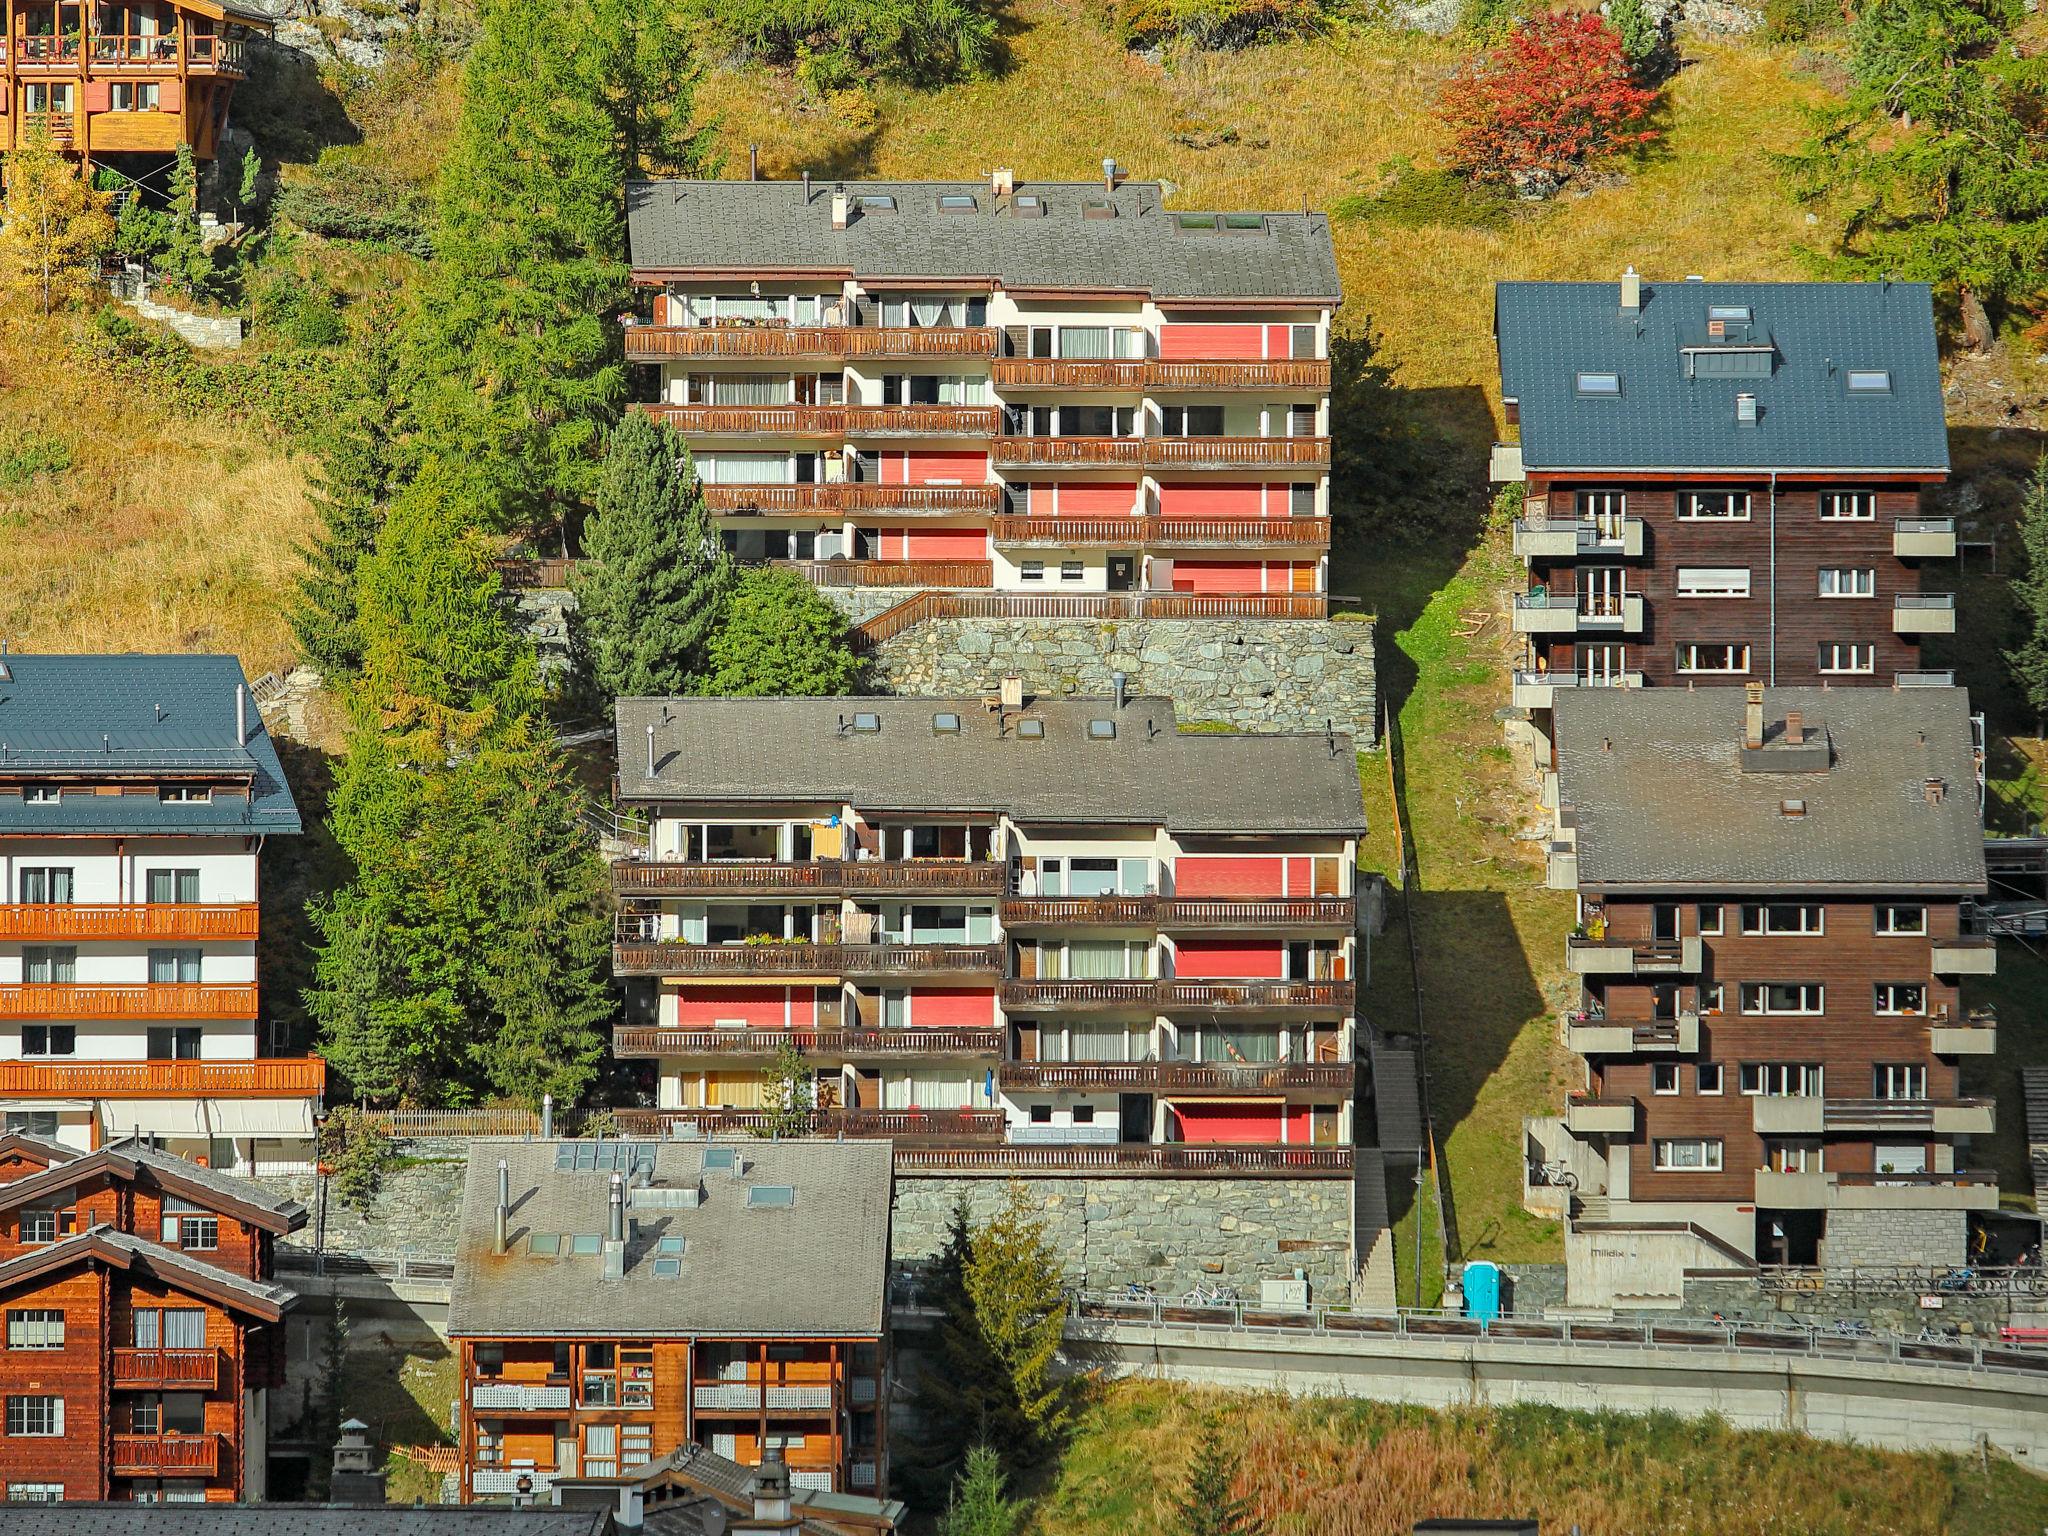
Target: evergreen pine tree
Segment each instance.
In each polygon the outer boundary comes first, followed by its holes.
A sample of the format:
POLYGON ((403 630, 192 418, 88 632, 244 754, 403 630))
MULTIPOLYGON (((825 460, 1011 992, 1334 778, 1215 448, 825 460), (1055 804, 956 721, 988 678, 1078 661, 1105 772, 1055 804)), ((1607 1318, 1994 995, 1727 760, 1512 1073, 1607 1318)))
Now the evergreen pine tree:
POLYGON ((0 290, 28 294, 44 315, 83 296, 95 283, 97 257, 112 244, 116 226, 107 198, 52 146, 47 129, 37 120, 24 132, 19 147, 6 158, 6 192, 0 207, 0 290))
POLYGON ((1267 1522, 1258 1516, 1253 1501, 1234 1492, 1242 1458, 1226 1445, 1214 1422, 1204 1427, 1184 1494, 1177 1503, 1173 1536, 1266 1536, 1267 1522))
POLYGON ((920 1369, 915 1386, 914 1405, 920 1428, 895 1460, 921 1504, 937 1505, 961 1474, 971 1447, 988 1441, 993 1417, 989 1397, 998 1384, 996 1365, 981 1334, 966 1287, 966 1272, 974 1236, 965 1195, 957 1197, 950 1213, 946 1241, 931 1264, 916 1299, 939 1313, 938 1348, 930 1362, 920 1369))
POLYGON ((705 645, 704 664, 693 690, 711 696, 828 696, 852 692, 860 679, 860 660, 848 644, 846 616, 797 572, 772 567, 743 570, 737 577, 719 623, 705 645))
POLYGON ((985 1438, 1002 1449, 1014 1469, 1059 1443, 1070 1421, 1071 1405, 1067 1384, 1052 1372, 1064 1333, 1066 1298, 1059 1266, 1022 1184, 1012 1183, 997 1214, 973 1230, 963 1273, 964 1289, 978 1341, 994 1369, 981 1389, 986 1395, 978 1407, 985 1426, 985 1438))
POLYGON ((2021 634, 2020 645, 2004 654, 2007 666, 2016 684, 2038 720, 2048 716, 2048 455, 2042 456, 2026 488, 2017 529, 2022 550, 2023 568, 2010 585, 2021 634))
POLYGON ((1013 1536, 1021 1520, 1021 1510, 1005 1496, 1006 1479, 999 1454, 988 1445, 977 1445, 968 1451, 964 1467, 953 1488, 947 1508, 939 1521, 938 1536, 1013 1536))
POLYGON ((680 695, 688 690, 690 679, 701 668, 703 647, 721 617, 733 579, 732 562, 719 543, 682 437, 667 425, 633 411, 612 430, 597 491, 596 510, 585 526, 583 548, 590 560, 575 573, 579 641, 589 654, 592 682, 606 698, 680 695))

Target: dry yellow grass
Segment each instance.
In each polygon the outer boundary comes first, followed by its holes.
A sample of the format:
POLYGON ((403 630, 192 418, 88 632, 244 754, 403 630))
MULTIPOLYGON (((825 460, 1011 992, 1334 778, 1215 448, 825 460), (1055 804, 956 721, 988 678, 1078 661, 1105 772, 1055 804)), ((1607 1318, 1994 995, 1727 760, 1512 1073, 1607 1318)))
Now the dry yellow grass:
POLYGON ((20 320, 0 328, 0 457, 22 439, 57 440, 69 450, 70 468, 0 485, 0 527, 6 531, 7 558, 0 562, 0 632, 15 650, 232 651, 254 675, 289 662, 293 649, 282 611, 300 563, 296 550, 316 525, 301 466, 251 430, 197 422, 155 410, 146 399, 65 366, 62 339, 53 328, 20 320))

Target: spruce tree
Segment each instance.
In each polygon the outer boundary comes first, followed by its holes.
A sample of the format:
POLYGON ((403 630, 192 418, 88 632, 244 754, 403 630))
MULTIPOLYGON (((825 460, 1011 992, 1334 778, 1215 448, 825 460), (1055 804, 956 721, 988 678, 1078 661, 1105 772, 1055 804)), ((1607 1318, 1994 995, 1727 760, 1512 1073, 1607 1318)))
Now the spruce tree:
POLYGON ((47 129, 37 120, 24 133, 19 147, 6 158, 6 194, 0 209, 0 289, 27 294, 46 317, 56 308, 79 300, 94 284, 98 256, 112 245, 116 225, 108 209, 109 197, 98 190, 51 145, 47 129))
POLYGON ((2019 645, 2004 655, 2013 679, 2038 721, 2048 716, 2048 455, 2043 455, 2027 485, 2017 526, 2024 564, 2010 585, 2021 637, 2019 645))
POLYGON ((721 618, 734 571, 712 525, 682 437, 669 426, 634 411, 611 431, 593 513, 584 530, 583 548, 588 560, 574 575, 579 639, 589 656, 592 682, 606 698, 678 695, 688 691, 691 676, 702 668, 704 644, 721 618))
POLYGON ((966 1272, 974 1236, 965 1195, 957 1197, 950 1213, 946 1241, 930 1266, 916 1300, 939 1313, 936 1351, 916 1377, 914 1405, 920 1429, 896 1460, 922 1504, 937 1505, 963 1471, 967 1454, 976 1444, 988 1443, 997 1414, 991 1404, 1001 1398, 997 1367, 979 1327, 966 1286, 966 1272))
POLYGON ((743 570, 737 577, 719 623, 706 643, 702 670, 693 687, 701 695, 822 697, 851 692, 859 682, 862 664, 848 642, 846 616, 807 581, 794 571, 770 567, 743 570))
POLYGON ((1014 1536, 1023 1512, 1005 1496, 1006 1479, 999 1454, 986 1444, 969 1449, 964 1467, 953 1488, 947 1508, 939 1521, 938 1536, 1014 1536))
POLYGON ((969 1390, 979 1393, 979 1401, 970 1398, 985 1439, 998 1446, 1014 1470, 1059 1445, 1071 1419, 1069 1384, 1053 1370, 1064 1334, 1066 1298, 1058 1263, 1023 1185, 1011 1183, 1001 1209, 972 1232, 963 1273, 963 1287, 974 1334, 992 1369, 969 1390))
POLYGON ((1258 1516, 1253 1500, 1235 1493, 1241 1462, 1241 1455, 1227 1446, 1214 1422, 1206 1425, 1196 1451, 1185 1492, 1177 1503, 1173 1536, 1266 1536, 1267 1522, 1258 1516))

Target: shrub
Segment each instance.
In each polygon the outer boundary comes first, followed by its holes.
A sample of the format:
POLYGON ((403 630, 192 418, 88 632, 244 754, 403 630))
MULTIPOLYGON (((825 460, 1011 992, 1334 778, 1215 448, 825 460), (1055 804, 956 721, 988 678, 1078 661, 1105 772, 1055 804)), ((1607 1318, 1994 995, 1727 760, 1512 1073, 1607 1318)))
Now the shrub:
POLYGON ((1332 214, 1341 219, 1360 219, 1400 228, 1496 228, 1513 216, 1513 199, 1498 186, 1477 182, 1446 168, 1419 169, 1403 157, 1382 164, 1381 173, 1390 178, 1380 191, 1341 199, 1332 205, 1332 214))
POLYGON ((259 333, 269 331, 290 345, 300 347, 324 347, 337 345, 347 339, 348 332, 335 292, 325 284, 310 283, 289 267, 268 272, 251 287, 251 318, 259 333))
POLYGON ((359 1212, 367 1212, 395 1158, 390 1138, 352 1108, 342 1107, 332 1112, 319 1128, 316 1145, 320 1161, 329 1168, 333 1193, 342 1204, 359 1212))
POLYGON ((1451 162, 1475 180, 1544 194, 1583 171, 1591 164, 1653 140, 1657 134, 1643 125, 1657 99, 1655 91, 1635 84, 1619 33, 1603 19, 1588 12, 1531 17, 1446 89, 1438 110, 1452 131, 1451 162))
POLYGON ((997 0, 691 0, 691 7, 709 35, 728 49, 750 53, 768 62, 797 68, 808 90, 819 95, 881 75, 920 85, 936 85, 990 71, 998 52, 997 0))
POLYGON ((1110 23, 1118 39, 1128 48, 1148 48, 1180 37, 1206 48, 1235 48, 1275 39, 1313 34, 1328 25, 1329 15, 1325 0, 1111 0, 1110 23))
POLYGON ((305 230, 332 239, 360 241, 391 246, 423 258, 431 255, 430 201, 422 191, 353 156, 330 150, 316 166, 311 180, 285 186, 274 201, 273 213, 305 230))
POLYGON ((1800 42, 1837 33, 1843 25, 1842 11, 1835 0, 1764 0, 1764 35, 1772 42, 1800 42))
POLYGON ((71 445, 65 438, 24 428, 0 436, 0 490, 18 490, 40 475, 57 476, 69 471, 73 461, 71 445))
POLYGON ((113 308, 103 308, 78 330, 72 347, 79 360, 117 381, 134 386, 188 414, 254 419, 278 431, 294 447, 305 446, 328 426, 345 381, 346 353, 337 351, 302 349, 207 355, 195 351, 167 329, 134 320, 113 308))

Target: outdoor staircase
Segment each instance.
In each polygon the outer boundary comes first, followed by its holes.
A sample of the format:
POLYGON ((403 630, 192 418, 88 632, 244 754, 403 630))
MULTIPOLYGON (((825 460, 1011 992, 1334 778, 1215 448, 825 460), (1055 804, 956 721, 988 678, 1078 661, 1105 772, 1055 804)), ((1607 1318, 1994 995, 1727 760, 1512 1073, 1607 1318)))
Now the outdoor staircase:
POLYGON ((1416 1053, 1409 1047, 1375 1043, 1370 1052, 1378 1145, 1387 1159, 1409 1161, 1418 1158, 1424 1137, 1420 1105, 1419 1069, 1416 1053))

